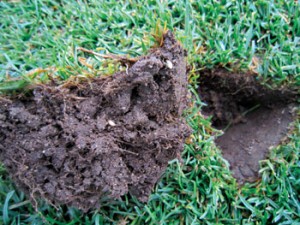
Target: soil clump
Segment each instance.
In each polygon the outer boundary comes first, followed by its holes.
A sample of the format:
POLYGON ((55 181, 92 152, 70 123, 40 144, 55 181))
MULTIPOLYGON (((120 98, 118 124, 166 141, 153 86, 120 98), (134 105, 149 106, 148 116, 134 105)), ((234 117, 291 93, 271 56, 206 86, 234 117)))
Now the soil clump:
POLYGON ((155 184, 167 167, 168 161, 179 157, 184 145, 185 139, 191 132, 185 121, 181 116, 188 103, 187 79, 185 58, 186 52, 175 39, 171 32, 167 32, 163 37, 163 46, 151 50, 149 54, 140 58, 124 72, 119 72, 109 77, 103 78, 95 78, 77 85, 59 86, 55 84, 37 86, 27 93, 20 96, 0 98, 0 158, 17 185, 30 196, 33 201, 37 197, 41 197, 54 204, 65 204, 74 206, 85 211, 98 207, 100 198, 106 195, 115 199, 129 193, 135 196, 141 201, 146 202, 155 184))
POLYGON ((212 120, 213 126, 224 131, 224 134, 216 139, 216 144, 221 148, 223 156, 230 163, 230 167, 233 172, 233 176, 241 183, 248 181, 254 181, 258 179, 259 161, 267 157, 270 147, 280 144, 281 139, 286 136, 291 122, 293 122, 294 117, 293 113, 297 96, 294 91, 284 90, 272 90, 259 83, 255 74, 249 73, 244 73, 230 72, 222 68, 217 69, 208 71, 208 70, 202 72, 199 81, 199 93, 201 100, 207 104, 203 109, 203 113, 208 116, 212 116, 212 120))

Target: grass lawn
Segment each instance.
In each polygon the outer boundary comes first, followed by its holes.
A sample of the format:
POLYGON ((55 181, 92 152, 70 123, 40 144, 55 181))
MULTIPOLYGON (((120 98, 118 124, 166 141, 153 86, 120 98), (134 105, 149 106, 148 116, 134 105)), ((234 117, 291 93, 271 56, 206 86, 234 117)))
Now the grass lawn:
MULTIPOLYGON (((231 70, 255 70, 267 85, 300 87, 300 2, 295 0, 283 1, 242 1, 229 0, 225 1, 206 0, 198 1, 156 1, 152 0, 140 1, 66 1, 42 0, 22 1, 0 1, 0 90, 19 88, 22 83, 4 83, 7 77, 18 77, 44 69, 64 79, 74 74, 104 74, 111 73, 116 69, 95 57, 77 50, 78 46, 103 54, 110 53, 137 56, 144 54, 154 44, 154 39, 151 35, 159 24, 175 32, 177 37, 188 51, 188 60, 192 68, 190 79, 190 89, 196 97, 197 78, 203 69, 223 66, 231 70), (88 69, 90 64, 98 70, 88 69)), ((164 224, 168 225, 179 224, 300 224, 300 120, 294 122, 294 131, 288 134, 289 141, 279 147, 273 148, 268 159, 261 161, 261 178, 258 182, 239 187, 231 174, 227 161, 222 158, 221 151, 213 144, 217 132, 212 128, 209 120, 199 115, 202 103, 200 99, 195 98, 195 105, 186 112, 187 121, 194 130, 190 143, 186 144, 183 154, 183 164, 177 160, 171 161, 163 178, 156 186, 147 204, 142 204, 129 195, 120 201, 110 202, 103 200, 103 207, 97 211, 84 214, 73 208, 61 207, 56 209, 42 202, 38 212, 34 210, 25 195, 14 187, 4 168, 0 166, 0 224, 164 224)), ((42 72, 39 79, 44 79, 42 72)))

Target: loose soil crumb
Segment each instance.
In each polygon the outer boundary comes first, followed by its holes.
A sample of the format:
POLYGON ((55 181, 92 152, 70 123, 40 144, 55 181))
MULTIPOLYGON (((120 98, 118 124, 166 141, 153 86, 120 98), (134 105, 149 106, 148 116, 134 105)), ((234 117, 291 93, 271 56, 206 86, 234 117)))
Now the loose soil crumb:
POLYGON ((289 125, 293 120, 293 112, 296 94, 291 91, 283 90, 271 90, 262 85, 257 81, 256 76, 250 73, 231 73, 223 69, 217 69, 212 71, 205 71, 201 74, 199 92, 202 100, 208 104, 203 109, 205 115, 211 115, 213 124, 216 128, 224 130, 224 134, 216 140, 216 144, 221 148, 224 158, 228 160, 234 176, 241 183, 248 181, 255 181, 258 177, 259 165, 259 161, 266 158, 270 147, 278 145, 283 137, 287 134, 289 125))
POLYGON ((147 201, 151 190, 166 168, 168 161, 179 157, 183 147, 185 138, 189 136, 190 130, 181 115, 188 102, 187 98, 186 53, 173 36, 169 31, 165 36, 162 48, 153 49, 149 55, 142 57, 125 72, 120 72, 106 78, 97 78, 80 84, 67 87, 59 87, 54 85, 38 86, 25 96, 13 97, 6 100, 0 99, 0 157, 13 179, 33 200, 37 197, 42 197, 52 203, 67 204, 81 209, 85 211, 99 206, 99 199, 108 193, 111 198, 119 198, 129 192, 143 202, 147 201))

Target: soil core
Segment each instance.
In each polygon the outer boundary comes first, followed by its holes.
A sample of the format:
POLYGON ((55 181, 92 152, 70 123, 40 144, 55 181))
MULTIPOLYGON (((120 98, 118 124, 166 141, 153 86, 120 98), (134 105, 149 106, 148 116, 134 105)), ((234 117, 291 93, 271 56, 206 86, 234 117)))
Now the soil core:
POLYGON ((146 202, 151 191, 171 160, 178 157, 183 149, 185 139, 189 136, 190 130, 185 121, 181 116, 188 103, 186 65, 185 59, 186 52, 175 39, 171 32, 167 32, 163 37, 163 43, 160 48, 152 49, 148 55, 140 58, 124 72, 119 72, 109 77, 103 78, 95 78, 87 82, 83 82, 78 85, 58 86, 54 84, 36 86, 32 91, 19 96, 0 98, 0 158, 17 185, 30 196, 33 201, 37 197, 41 197, 54 204, 65 204, 74 206, 85 211, 98 207, 100 198, 107 194, 112 198, 119 198, 129 192, 140 200, 146 202))

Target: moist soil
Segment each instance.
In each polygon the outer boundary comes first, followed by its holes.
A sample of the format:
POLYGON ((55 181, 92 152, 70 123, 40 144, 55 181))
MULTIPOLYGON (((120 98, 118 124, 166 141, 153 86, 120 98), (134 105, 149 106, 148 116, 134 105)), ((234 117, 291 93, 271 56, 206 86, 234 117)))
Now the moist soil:
POLYGON ((14 181, 20 188, 28 194, 34 203, 37 197, 41 197, 53 204, 65 204, 74 206, 85 211, 99 206, 99 200, 107 194, 110 198, 117 199, 129 192, 141 201, 146 202, 151 191, 166 168, 169 161, 175 158, 179 158, 184 145, 185 138, 189 136, 191 131, 181 116, 188 103, 186 65, 185 58, 187 53, 174 38, 171 32, 167 32, 163 37, 163 43, 161 47, 152 49, 148 55, 140 58, 124 72, 120 72, 105 78, 95 78, 77 85, 72 84, 57 86, 57 84, 39 85, 22 95, 11 97, 0 98, 0 157, 14 181))
POLYGON ((207 71, 203 71, 200 76, 199 84, 199 93, 201 98, 207 105, 203 107, 203 113, 212 117, 213 126, 224 131, 224 134, 216 139, 216 144, 221 148, 223 156, 229 163, 234 176, 240 184, 246 181, 254 181, 258 179, 259 175, 259 161, 267 157, 270 147, 274 147, 279 144, 289 131, 289 126, 294 118, 293 111, 295 110, 296 92, 285 90, 272 90, 260 84, 255 75, 251 73, 240 73, 230 72, 224 69, 218 68, 218 69, 207 71))

